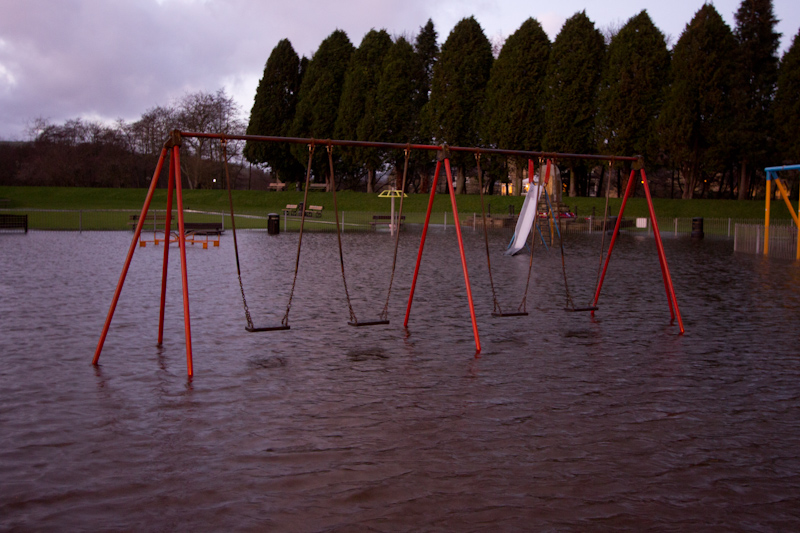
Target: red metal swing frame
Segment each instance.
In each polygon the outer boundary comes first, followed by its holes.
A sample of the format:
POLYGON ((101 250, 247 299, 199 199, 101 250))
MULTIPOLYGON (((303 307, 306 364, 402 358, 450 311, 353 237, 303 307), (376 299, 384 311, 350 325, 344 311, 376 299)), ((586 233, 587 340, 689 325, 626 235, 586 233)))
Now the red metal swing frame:
MULTIPOLYGON (((169 153, 169 173, 165 227, 170 228, 173 196, 177 198, 178 238, 180 256, 187 368, 189 378, 193 377, 193 371, 186 246, 180 164, 180 149, 183 137, 303 144, 323 143, 330 145, 370 148, 437 151, 439 155, 432 185, 403 327, 408 327, 410 313, 439 175, 443 166, 447 179, 470 312, 476 350, 476 354, 480 353, 481 347, 459 219, 450 163, 450 152, 484 153, 528 158, 575 159, 606 161, 624 161, 641 163, 641 159, 636 157, 575 154, 431 145, 312 139, 248 135, 229 135, 213 133, 184 132, 176 130, 171 133, 162 150, 142 208, 126 259, 108 312, 92 363, 97 366, 134 252, 135 252, 163 166, 169 153)), ((640 173, 646 196, 672 321, 677 316, 680 332, 685 333, 660 235, 645 172, 641 167, 640 173)), ((619 233, 622 218, 636 172, 634 168, 630 176, 592 305, 597 305, 613 248, 619 233)), ((163 333, 169 249, 168 244, 164 249, 158 336, 158 346, 163 343, 163 333)))

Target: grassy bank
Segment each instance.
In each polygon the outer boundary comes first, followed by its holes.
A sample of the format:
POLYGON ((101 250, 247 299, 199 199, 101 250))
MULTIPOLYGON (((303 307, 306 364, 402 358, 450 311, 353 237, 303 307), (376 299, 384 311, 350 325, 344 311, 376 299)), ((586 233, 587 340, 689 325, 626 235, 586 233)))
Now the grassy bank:
MULTIPOLYGON (((17 187, 1 186, 0 197, 9 199, 8 208, 53 209, 140 209, 146 195, 146 189, 69 188, 65 187, 17 187)), ((750 219, 764 219, 764 201, 653 199, 657 214, 661 217, 693 217, 750 219)), ((281 192, 265 191, 234 191, 235 210, 242 212, 279 212, 288 204, 296 204, 302 201, 303 193, 294 191, 281 192)), ((339 209, 345 211, 386 212, 390 211, 390 200, 374 194, 343 191, 337 194, 339 209)), ((225 190, 184 190, 184 204, 187 209, 221 212, 229 210, 227 194, 225 190)), ((605 198, 564 198, 563 202, 580 215, 589 215, 594 207, 597 216, 602 216, 605 198)), ((496 214, 508 213, 511 204, 517 213, 524 202, 524 197, 486 196, 487 209, 496 214)), ((463 213, 481 212, 480 195, 462 195, 457 198, 459 211, 463 213)), ((410 194, 403 205, 407 212, 425 212, 429 195, 410 194)), ((645 198, 631 198, 626 209, 626 216, 635 217, 648 215, 645 198)), ((330 193, 309 191, 309 205, 321 205, 327 210, 333 210, 333 199, 330 193)), ((448 194, 438 194, 434 202, 434 211, 442 212, 451 210, 448 194)), ((773 205, 772 216, 778 219, 787 219, 791 216, 781 200, 773 205)), ((163 208, 166 204, 166 189, 157 189, 152 207, 163 208)), ((612 215, 618 212, 622 200, 611 198, 610 211, 612 215)))

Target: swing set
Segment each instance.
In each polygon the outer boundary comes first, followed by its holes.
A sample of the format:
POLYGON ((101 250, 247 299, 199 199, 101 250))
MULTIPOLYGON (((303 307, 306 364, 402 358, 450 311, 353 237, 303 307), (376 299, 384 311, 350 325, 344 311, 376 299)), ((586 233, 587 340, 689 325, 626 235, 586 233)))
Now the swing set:
MULTIPOLYGON (((164 164, 169 159, 165 228, 170 228, 173 198, 177 200, 178 240, 180 257, 187 366, 188 377, 193 376, 193 369, 186 255, 186 242, 180 164, 180 149, 183 138, 205 138, 218 140, 222 147, 238 278, 246 322, 245 329, 249 332, 261 332, 290 330, 289 316, 299 271, 306 210, 301 213, 300 227, 293 279, 284 314, 279 324, 255 325, 247 301, 242 278, 230 177, 227 164, 227 141, 244 140, 252 142, 277 142, 307 145, 309 153, 305 181, 304 205, 307 205, 313 156, 317 146, 324 146, 328 155, 328 169, 334 183, 333 147, 338 146, 402 150, 405 156, 401 191, 405 190, 411 150, 437 151, 437 161, 403 324, 407 329, 439 176, 443 167, 446 175, 459 249, 477 354, 481 351, 478 329, 457 207, 450 161, 452 152, 473 153, 477 160, 484 222, 484 233, 490 281, 494 303, 493 317, 527 316, 527 297, 533 263, 534 231, 531 231, 531 254, 525 290, 516 312, 505 312, 500 308, 492 275, 480 163, 481 153, 529 158, 529 175, 533 175, 533 158, 547 158, 548 177, 553 158, 637 163, 631 173, 602 270, 598 269, 598 278, 593 299, 587 307, 576 307, 572 302, 567 281, 563 242, 560 230, 561 254, 568 311, 595 311, 610 258, 619 230, 627 199, 631 191, 636 169, 640 171, 647 199, 672 321, 677 316, 681 335, 684 330, 657 225, 646 177, 639 158, 633 157, 569 154, 481 148, 337 140, 188 132, 174 130, 169 136, 162 149, 104 325, 92 362, 97 365, 119 298, 138 241, 164 164)), ((395 232, 394 254, 387 296, 382 309, 374 320, 359 320, 354 311, 347 285, 336 189, 335 185, 332 190, 341 273, 349 314, 348 325, 358 327, 390 324, 388 310, 395 274, 400 232, 395 232)), ((169 246, 164 246, 158 336, 158 345, 162 345, 169 246)), ((398 220, 402 220, 403 200, 401 196, 398 220)), ((608 215, 608 188, 604 220, 608 215)), ((555 216, 551 206, 549 210, 555 223, 555 216)), ((538 225, 538 206, 535 219, 538 225)), ((603 249, 599 263, 603 263, 603 249)))
POLYGON ((800 165, 786 165, 786 166, 765 167, 766 177, 765 221, 764 228, 764 237, 763 254, 768 256, 769 248, 769 235, 772 193, 771 186, 772 182, 775 183, 779 196, 783 199, 798 230, 797 235, 796 260, 800 260, 800 197, 798 197, 798 211, 796 215, 790 199, 789 191, 777 174, 782 171, 800 170, 800 165))

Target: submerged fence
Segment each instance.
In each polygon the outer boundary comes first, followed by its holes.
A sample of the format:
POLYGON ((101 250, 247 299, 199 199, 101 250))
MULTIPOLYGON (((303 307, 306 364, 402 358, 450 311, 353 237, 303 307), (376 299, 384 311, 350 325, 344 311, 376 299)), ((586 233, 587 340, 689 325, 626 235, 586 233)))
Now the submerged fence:
MULTIPOLYGON (((768 256, 786 259, 795 259, 797 250, 797 226, 776 224, 773 221, 770 225, 768 256)), ((734 251, 762 255, 764 251, 764 224, 735 224, 734 251)))
MULTIPOLYGON (((55 210, 33 209, 0 209, 0 213, 27 215, 29 230, 62 231, 107 231, 134 230, 141 210, 55 210)), ((267 230, 270 214, 277 214, 280 218, 280 227, 282 231, 299 231, 302 216, 284 212, 272 213, 267 211, 250 209, 235 213, 236 230, 267 230)), ((370 212, 340 211, 339 216, 340 227, 345 231, 372 231, 384 229, 389 230, 389 221, 387 213, 370 212)), ((325 212, 316 211, 306 214, 304 230, 314 232, 336 232, 336 223, 333 211, 325 212)), ((220 223, 223 229, 232 227, 230 213, 184 209, 186 223, 220 223)), ((143 227, 143 232, 154 231, 163 231, 166 211, 162 209, 150 209, 143 227)), ((453 226, 453 214, 446 212, 431 214, 431 224, 446 226, 453 226)), ((424 224, 425 213, 404 213, 402 224, 424 224)), ((172 221, 172 230, 177 228, 177 215, 173 210, 172 221)))
MULTIPOLYGON (((28 215, 28 224, 30 230, 105 231, 133 230, 140 210, 55 210, 33 209, 0 209, 1 213, 28 215)), ((737 239, 737 250, 757 252, 755 244, 758 240, 756 226, 760 227, 762 240, 764 227, 752 219, 704 218, 704 233, 706 238, 737 239), (745 244, 752 241, 754 245, 745 244)), ((389 224, 388 214, 384 212, 340 211, 339 222, 344 231, 371 231, 387 229, 389 224)), ((582 217, 557 220, 560 230, 567 233, 593 233, 603 231, 603 217, 582 217)), ((235 218, 237 229, 267 230, 270 211, 248 209, 237 212, 235 218)), ((658 225, 663 237, 691 235, 692 230, 692 217, 658 217, 658 225)), ((331 210, 306 214, 305 231, 320 232, 336 232, 335 213, 331 210)), ((218 222, 225 228, 231 228, 230 213, 185 209, 185 222, 218 222)), ((791 232, 796 232, 789 220, 773 221, 770 227, 770 250, 775 245, 779 250, 782 242, 791 240, 791 232)), ((622 232, 652 235, 652 226, 648 217, 624 217, 620 227, 622 232)), ((142 231, 163 230, 165 210, 150 209, 142 231)), ((297 213, 278 212, 281 231, 299 231, 301 218, 297 213)), ((515 216, 495 216, 488 219, 491 228, 513 232, 516 222, 515 216)), ((482 213, 461 213, 461 227, 482 228, 482 213)), ((451 212, 431 213, 431 224, 451 228, 454 223, 451 212)), ((425 212, 404 212, 402 225, 424 224, 425 212)), ((544 229, 550 225, 550 220, 540 216, 539 225, 544 229)), ((617 218, 613 217, 606 224, 611 230, 617 218)), ((173 230, 178 221, 173 211, 173 230)))

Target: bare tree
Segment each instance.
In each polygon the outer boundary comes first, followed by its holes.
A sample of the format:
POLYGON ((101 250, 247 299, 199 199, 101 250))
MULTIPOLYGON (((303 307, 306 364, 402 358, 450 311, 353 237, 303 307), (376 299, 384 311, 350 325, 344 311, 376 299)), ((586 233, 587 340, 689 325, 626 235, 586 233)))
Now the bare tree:
MULTIPOLYGON (((208 133, 220 133, 228 135, 241 135, 246 131, 246 125, 241 116, 241 112, 233 98, 227 95, 223 88, 214 93, 199 92, 187 94, 177 103, 175 121, 178 128, 184 131, 208 133)), ((182 162, 182 168, 186 176, 190 189, 214 187, 214 179, 220 175, 220 165, 223 161, 220 142, 212 139, 198 138, 184 138, 184 146, 186 155, 182 162)), ((229 141, 226 148, 229 160, 241 158, 241 142, 229 141)))

